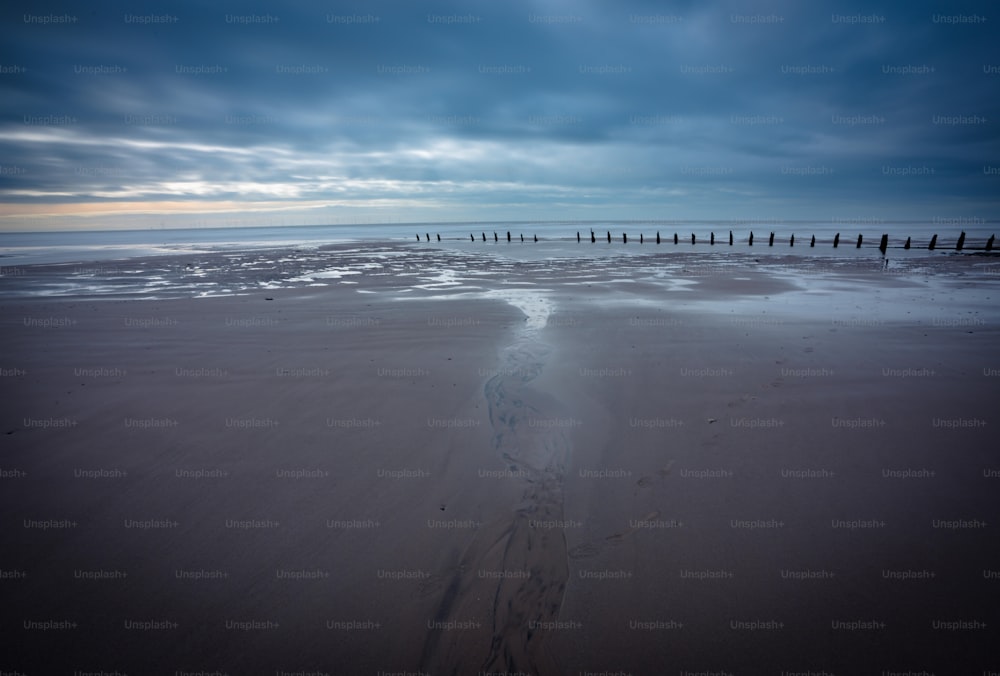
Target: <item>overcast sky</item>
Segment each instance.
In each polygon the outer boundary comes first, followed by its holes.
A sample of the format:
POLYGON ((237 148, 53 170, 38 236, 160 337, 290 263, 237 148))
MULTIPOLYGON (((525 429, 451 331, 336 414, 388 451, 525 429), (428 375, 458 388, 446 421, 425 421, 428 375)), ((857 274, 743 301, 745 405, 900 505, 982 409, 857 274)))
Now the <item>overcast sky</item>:
POLYGON ((319 3, 25 3, 0 9, 0 230, 76 227, 475 220, 829 218, 915 219, 1000 216, 1000 12, 996 3, 930 2, 861 3, 793 2, 494 1, 482 3, 408 0, 319 3))

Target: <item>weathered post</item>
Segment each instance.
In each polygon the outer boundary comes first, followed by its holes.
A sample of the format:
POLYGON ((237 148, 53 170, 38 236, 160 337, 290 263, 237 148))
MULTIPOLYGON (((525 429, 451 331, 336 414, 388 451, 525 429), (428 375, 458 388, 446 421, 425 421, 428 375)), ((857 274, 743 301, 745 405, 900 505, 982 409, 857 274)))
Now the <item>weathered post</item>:
POLYGON ((908 236, 906 241, 904 245, 904 250, 909 250, 911 246, 911 237, 908 236))
POLYGON ((811 235, 810 248, 815 247, 815 235, 811 235))
POLYGON ((928 248, 930 250, 934 250, 936 246, 937 238, 937 234, 934 234, 931 239, 929 243, 928 248))
POLYGON ((753 240, 754 238, 752 230, 749 235, 749 246, 752 246, 753 244, 753 240))
POLYGON ((992 251, 995 237, 995 235, 991 235, 986 244, 986 246, 985 250, 988 251, 992 251))
POLYGON ((769 239, 769 246, 773 246, 774 238, 774 232, 770 232, 769 239))
POLYGON ((839 244, 840 234, 841 233, 836 233, 833 243, 833 248, 837 248, 839 244))
POLYGON ((860 248, 862 244, 862 234, 859 234, 856 245, 856 248, 860 248))
POLYGON ((885 233, 883 233, 881 239, 879 247, 880 252, 885 255, 887 247, 888 239, 888 235, 885 233))
POLYGON ((965 231, 961 231, 960 235, 956 244, 956 251, 961 251, 964 245, 965 235, 965 231))

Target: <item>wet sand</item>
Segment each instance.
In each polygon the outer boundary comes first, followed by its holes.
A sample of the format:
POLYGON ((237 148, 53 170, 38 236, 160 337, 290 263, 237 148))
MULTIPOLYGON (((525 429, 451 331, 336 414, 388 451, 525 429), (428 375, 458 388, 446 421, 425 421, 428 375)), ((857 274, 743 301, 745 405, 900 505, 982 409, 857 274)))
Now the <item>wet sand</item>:
POLYGON ((996 339, 995 330, 943 327, 838 325, 771 316, 767 323, 693 313, 679 318, 658 313, 609 311, 598 318, 583 312, 579 325, 554 331, 553 342, 566 346, 550 370, 579 422, 571 436, 574 469, 566 478, 567 514, 582 524, 567 532, 571 575, 560 619, 580 622, 552 641, 568 672, 603 670, 655 674, 655 664, 668 664, 681 671, 877 673, 925 665, 947 674, 954 665, 990 665, 990 630, 936 631, 931 624, 944 618, 987 621, 993 582, 983 577, 1000 551, 990 527, 934 526, 955 518, 992 524, 998 513, 995 482, 996 454, 992 435, 999 384, 982 373, 996 339), (834 629, 854 621, 885 622, 885 628, 834 629), (986 425, 978 427, 939 427, 946 424, 986 425))
MULTIPOLYGON (((3 303, 1 557, 5 629, 18 638, 3 667, 33 672, 74 669, 173 674, 177 671, 368 673, 764 673, 990 669, 996 628, 969 624, 990 619, 998 556, 995 441, 990 433, 1000 392, 995 273, 974 256, 919 259, 890 274, 865 259, 805 264, 796 257, 645 257, 583 265, 557 261, 498 261, 479 267, 452 253, 400 248, 387 265, 366 267, 363 254, 329 260, 352 275, 315 276, 299 285, 217 298, 145 300, 11 298, 3 303)), ((165 271, 187 269, 180 259, 163 259, 165 271)))

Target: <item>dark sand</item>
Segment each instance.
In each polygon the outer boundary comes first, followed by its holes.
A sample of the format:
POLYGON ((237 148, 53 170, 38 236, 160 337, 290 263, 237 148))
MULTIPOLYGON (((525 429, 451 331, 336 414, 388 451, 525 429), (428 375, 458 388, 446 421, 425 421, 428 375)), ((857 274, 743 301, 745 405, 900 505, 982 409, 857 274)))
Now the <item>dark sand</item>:
POLYGON ((463 288, 415 288, 402 276, 355 275, 356 285, 267 290, 240 297, 163 300, 7 300, 0 308, 4 376, 0 382, 0 563, 5 643, 0 669, 32 673, 112 672, 345 673, 874 673, 915 670, 970 674, 997 668, 995 606, 1000 563, 996 411, 1000 388, 997 276, 972 273, 971 257, 929 259, 899 274, 879 274, 868 261, 804 270, 793 256, 759 265, 746 257, 723 258, 725 267, 692 257, 690 267, 663 277, 611 265, 571 281, 567 272, 507 263, 508 290, 529 316, 491 292, 454 298, 463 288))

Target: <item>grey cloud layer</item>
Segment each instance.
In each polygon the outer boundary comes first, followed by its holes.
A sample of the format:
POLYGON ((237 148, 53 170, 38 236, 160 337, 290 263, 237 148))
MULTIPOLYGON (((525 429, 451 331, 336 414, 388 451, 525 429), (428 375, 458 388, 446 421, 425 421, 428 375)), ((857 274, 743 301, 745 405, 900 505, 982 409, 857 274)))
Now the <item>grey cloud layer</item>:
POLYGON ((448 3, 370 2, 347 6, 298 3, 255 6, 102 4, 100 8, 8 8, 0 33, 0 165, 17 169, 0 176, 0 199, 7 202, 187 199, 422 199, 463 207, 473 218, 478 203, 597 203, 649 209, 765 209, 778 216, 782 205, 854 204, 860 210, 930 202, 994 217, 999 180, 986 169, 1000 164, 997 128, 1000 52, 990 4, 897 3, 844 10, 833 4, 771 3, 765 11, 747 11, 741 2, 703 3, 448 3))

